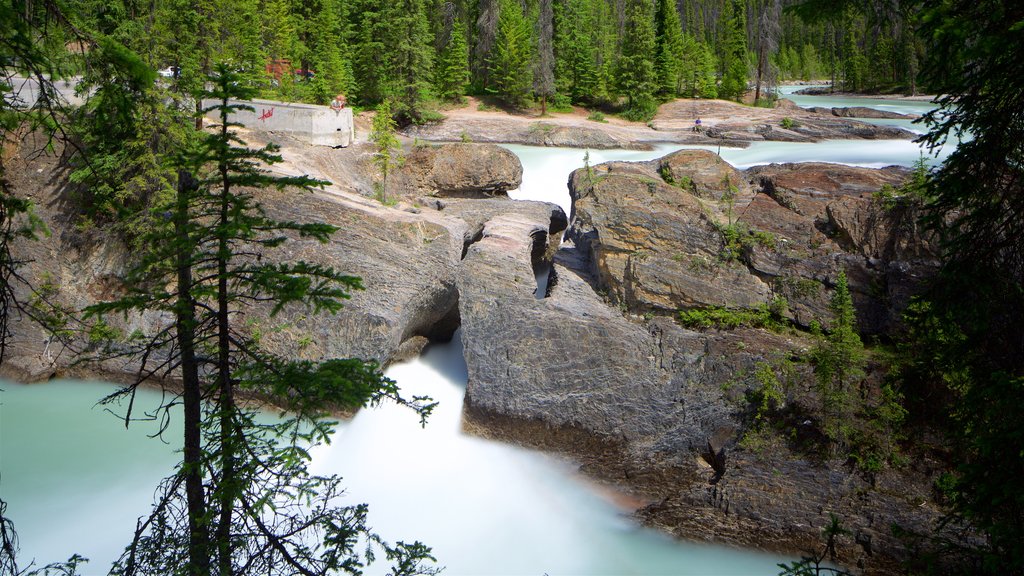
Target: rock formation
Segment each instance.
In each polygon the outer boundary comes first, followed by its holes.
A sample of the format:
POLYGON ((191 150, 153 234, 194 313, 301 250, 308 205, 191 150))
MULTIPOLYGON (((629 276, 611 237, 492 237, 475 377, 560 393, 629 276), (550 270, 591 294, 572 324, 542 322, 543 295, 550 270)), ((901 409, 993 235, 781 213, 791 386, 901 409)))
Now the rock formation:
MULTIPOLYGON (((262 331, 267 346, 305 358, 359 356, 387 363, 414 353, 430 339, 445 339, 461 323, 469 378, 466 399, 467 426, 480 433, 570 453, 590 473, 625 486, 653 503, 640 513, 650 522, 682 535, 794 550, 813 542, 829 511, 841 514, 859 543, 843 550, 844 558, 884 567, 902 554, 889 523, 918 527, 936 517, 934 508, 908 508, 904 498, 927 498, 927 483, 909 483, 897 475, 880 475, 881 490, 843 466, 814 464, 783 450, 766 458, 736 447, 749 413, 746 397, 757 384, 752 375, 760 364, 802 353, 810 343, 801 333, 776 334, 756 329, 698 332, 683 328, 671 318, 677 309, 709 305, 752 308, 784 296, 788 317, 800 325, 827 318, 828 293, 841 266, 850 275, 862 328, 869 333, 891 328, 916 284, 934 264, 934 248, 914 230, 912 209, 884 207, 871 196, 885 185, 898 186, 908 175, 901 169, 870 170, 825 164, 775 165, 739 171, 708 151, 683 151, 645 163, 614 162, 576 171, 568 181, 575 204, 571 223, 556 205, 508 200, 500 193, 518 184, 522 170, 514 156, 493 146, 457 145, 416 148, 394 182, 400 201, 396 209, 333 187, 322 193, 259 192, 272 217, 329 222, 342 228, 327 245, 297 239, 264 256, 289 261, 306 258, 360 276, 368 290, 355 292, 338 316, 313 318, 288 308, 270 324, 260 310, 251 311, 249 328, 262 331), (549 269, 549 285, 538 293, 537 273, 549 269), (570 242, 558 245, 564 230, 570 242)), ((54 158, 22 158, 11 166, 16 188, 32 192, 54 236, 20 246, 28 279, 53 284, 55 302, 74 309, 118 293, 130 250, 97 231, 76 232, 66 206, 59 165, 54 158)), ((22 379, 39 379, 81 371, 24 318, 0 373, 22 379)), ((124 330, 151 329, 169 320, 155 315, 125 320, 124 330)), ((339 160, 312 155, 307 160, 329 179, 339 160)), ((100 367, 105 377, 125 377, 134 367, 107 363, 100 367)), ((366 166, 364 149, 346 149, 347 166, 366 166)), ((364 172, 352 179, 357 190, 373 178, 364 172)), ((813 400, 814 390, 804 385, 798 392, 813 400)))

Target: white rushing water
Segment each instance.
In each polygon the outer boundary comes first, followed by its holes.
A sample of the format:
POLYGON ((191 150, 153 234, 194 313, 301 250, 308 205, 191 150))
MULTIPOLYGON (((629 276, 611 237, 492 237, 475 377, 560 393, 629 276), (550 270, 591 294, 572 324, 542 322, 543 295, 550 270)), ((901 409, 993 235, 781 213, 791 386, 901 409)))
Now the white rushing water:
MULTIPOLYGON (((729 548, 678 542, 638 526, 574 470, 570 462, 461 433, 461 410, 467 375, 458 338, 451 343, 431 346, 421 358, 388 369, 406 395, 429 394, 441 403, 426 428, 420 428, 415 414, 392 405, 361 412, 351 421, 341 425, 332 444, 313 451, 315 472, 341 474, 349 490, 346 503, 370 503, 370 524, 384 539, 426 542, 450 575, 471 574, 777 574, 779 557, 729 548)), ((110 385, 78 382, 53 382, 30 386, 4 384, 0 399, 0 493, 21 536, 22 563, 34 557, 45 564, 78 553, 92 559, 85 574, 102 574, 130 538, 137 517, 147 513, 158 481, 169 474, 179 458, 173 446, 148 437, 155 426, 135 424, 128 430, 114 417, 93 404, 112 389, 110 385)), ((723 158, 740 168, 771 162, 830 161, 866 166, 909 165, 920 156, 915 144, 893 141, 845 141, 811 144, 759 143, 746 149, 721 148, 723 158)), ((570 212, 566 182, 570 171, 583 165, 584 150, 509 146, 524 162, 523 185, 513 196, 555 202, 570 212)), ((644 160, 658 157, 681 146, 664 144, 653 151, 591 150, 591 165, 610 160, 644 160)), ((156 403, 156 392, 142 391, 139 398, 144 406, 156 403)), ((167 439, 176 444, 181 432, 172 428, 167 439)), ((370 572, 384 573, 382 562, 370 572)))
MULTIPOLYGON (((780 557, 730 548, 678 542, 637 525, 575 472, 569 463, 538 453, 461 434, 461 408, 467 375, 458 335, 451 343, 431 346, 419 359, 391 367, 386 374, 397 380, 406 395, 428 394, 441 403, 424 429, 413 412, 391 404, 363 411, 339 429, 331 445, 313 450, 313 472, 343 475, 347 492, 344 504, 369 503, 371 527, 388 540, 420 540, 430 545, 448 575, 544 574, 775 574, 780 557)), ((170 446, 145 436, 156 427, 136 424, 127 431, 118 419, 93 404, 112 389, 110 385, 76 382, 54 382, 30 386, 5 384, 0 407, 0 450, 3 473, 0 492, 21 537, 22 562, 34 558, 44 563, 79 553, 91 559, 85 574, 102 574, 129 540, 137 517, 148 512, 154 488, 179 459, 170 446)), ((159 394, 143 389, 139 405, 154 406, 159 394)), ((370 568, 369 574, 385 574, 386 562, 370 568)), ((180 436, 180 428, 172 428, 166 437, 174 443, 180 436)))

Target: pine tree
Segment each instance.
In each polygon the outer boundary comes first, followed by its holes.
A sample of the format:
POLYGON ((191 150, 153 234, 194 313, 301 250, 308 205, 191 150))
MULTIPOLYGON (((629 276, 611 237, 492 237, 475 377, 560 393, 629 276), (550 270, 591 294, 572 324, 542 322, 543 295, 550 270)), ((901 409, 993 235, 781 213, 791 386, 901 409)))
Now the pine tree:
POLYGON ((568 95, 573 103, 592 103, 598 94, 599 74, 596 62, 597 54, 594 39, 594 31, 597 21, 589 9, 591 4, 590 0, 565 0, 555 5, 555 30, 554 43, 556 84, 558 92, 568 95))
MULTIPOLYGON (((339 478, 311 476, 307 469, 309 445, 327 440, 332 431, 321 406, 332 404, 356 406, 392 397, 402 403, 393 382, 383 377, 376 365, 354 360, 330 360, 319 363, 288 360, 261 348, 258 340, 240 328, 256 302, 268 303, 271 317, 287 306, 306 306, 316 311, 337 312, 349 290, 362 288, 359 279, 309 262, 276 263, 254 256, 272 252, 291 236, 325 242, 336 228, 325 224, 286 222, 267 217, 251 190, 269 188, 306 190, 324 184, 305 177, 274 177, 262 167, 281 161, 273 145, 256 150, 241 147, 229 115, 246 107, 228 103, 252 97, 237 74, 220 64, 208 96, 218 103, 207 110, 219 112, 220 124, 181 157, 177 196, 166 206, 167 222, 150 230, 143 262, 130 273, 132 291, 121 299, 90 307, 89 314, 159 311, 176 319, 137 348, 143 367, 138 380, 104 400, 132 398, 138 385, 151 376, 180 376, 184 390, 180 399, 175 395, 163 409, 182 403, 185 423, 183 461, 176 474, 164 482, 151 515, 138 525, 134 538, 113 570, 124 575, 163 573, 211 574, 324 573, 361 567, 368 560, 355 546, 380 545, 399 565, 398 572, 413 572, 430 553, 422 544, 388 546, 367 529, 365 506, 334 508, 332 500, 339 494, 339 478), (254 412, 242 406, 235 395, 243 388, 256 389, 281 403, 292 415, 281 422, 259 423, 254 412)), ((415 403, 410 404, 422 413, 431 407, 415 403)))
POLYGON ((386 94, 394 97, 394 106, 393 115, 406 123, 421 123, 424 118, 424 102, 430 98, 432 89, 433 58, 432 39, 427 22, 423 0, 396 0, 395 10, 391 12, 389 25, 389 49, 393 72, 386 94))
POLYGON ((829 308, 834 316, 827 336, 821 337, 811 353, 821 401, 824 432, 836 449, 846 444, 848 422, 852 415, 855 401, 853 386, 864 378, 865 351, 857 330, 856 318, 845 272, 841 270, 838 276, 829 308))
POLYGON ((489 81, 488 90, 496 94, 508 104, 516 108, 524 108, 528 104, 532 81, 531 64, 533 60, 532 31, 519 0, 500 0, 496 35, 494 44, 488 59, 489 81))
POLYGON ((387 203, 387 183, 388 177, 392 170, 401 164, 401 145, 395 133, 396 125, 392 115, 390 101, 384 100, 376 109, 369 138, 375 144, 376 150, 374 157, 374 161, 381 173, 381 181, 378 186, 375 185, 377 198, 382 202, 387 203))
POLYGON ((748 73, 747 64, 746 20, 746 5, 745 0, 730 0, 731 11, 726 22, 725 41, 722 66, 724 70, 719 93, 720 97, 738 100, 746 93, 748 73))
POLYGON ((466 29, 461 18, 455 15, 450 32, 438 59, 435 84, 439 98, 453 102, 461 102, 469 84, 469 54, 466 39, 466 29))
POLYGON ((359 88, 357 100, 363 104, 373 104, 381 102, 387 95, 394 72, 386 42, 390 35, 388 24, 390 5, 386 0, 358 0, 351 13, 356 20, 353 27, 354 37, 352 44, 353 60, 352 65, 356 84, 359 88))
POLYGON ((656 65, 659 82, 658 91, 667 97, 675 97, 681 93, 683 80, 683 72, 686 62, 687 54, 680 21, 674 0, 658 0, 656 19, 657 56, 656 65))
POLYGON ((631 119, 645 120, 655 113, 656 105, 653 95, 658 83, 654 60, 656 48, 656 41, 652 15, 645 0, 636 0, 629 6, 621 55, 618 62, 618 89, 628 98, 627 113, 631 119))
POLYGON ((679 94, 692 98, 715 98, 717 94, 716 64, 711 48, 688 33, 683 38, 683 50, 681 58, 680 75, 680 87, 679 94))

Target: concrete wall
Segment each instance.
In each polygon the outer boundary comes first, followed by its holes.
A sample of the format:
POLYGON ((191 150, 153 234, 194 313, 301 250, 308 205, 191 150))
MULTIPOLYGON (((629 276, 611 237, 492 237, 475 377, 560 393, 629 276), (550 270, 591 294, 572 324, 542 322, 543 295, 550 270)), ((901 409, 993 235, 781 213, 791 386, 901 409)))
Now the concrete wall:
MULTIPOLYGON (((265 100, 254 100, 245 102, 232 102, 232 104, 245 104, 251 106, 255 111, 237 111, 232 115, 231 120, 247 127, 270 131, 288 132, 313 144, 319 145, 348 147, 355 139, 352 109, 347 107, 339 111, 334 111, 330 107, 306 104, 287 103, 265 100)), ((208 117, 216 121, 216 112, 211 112, 208 117)), ((204 106, 212 105, 213 101, 205 101, 204 106)))

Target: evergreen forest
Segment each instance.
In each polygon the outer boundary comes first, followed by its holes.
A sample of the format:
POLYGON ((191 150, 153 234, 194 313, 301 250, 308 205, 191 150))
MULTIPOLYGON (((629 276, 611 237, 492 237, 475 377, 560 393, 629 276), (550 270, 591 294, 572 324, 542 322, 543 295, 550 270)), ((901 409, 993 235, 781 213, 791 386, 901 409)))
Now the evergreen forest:
MULTIPOLYGON (((400 124, 437 119, 437 109, 471 95, 492 96, 501 105, 519 109, 539 104, 561 110, 573 104, 626 111, 629 118, 644 119, 652 115, 657 102, 676 97, 741 99, 750 83, 758 101, 770 102, 778 82, 788 80, 829 80, 842 91, 917 92, 926 45, 915 32, 918 16, 911 2, 792 2, 788 0, 695 0, 646 2, 635 0, 401 0, 262 0, 182 2, 177 0, 154 2, 91 0, 75 3, 81 27, 133 50, 151 68, 164 70, 185 93, 218 62, 232 62, 260 95, 269 98, 325 104, 340 92, 360 107, 374 107, 386 98, 394 101, 393 111, 400 124)), ((71 74, 84 64, 71 54, 64 69, 71 74)))

